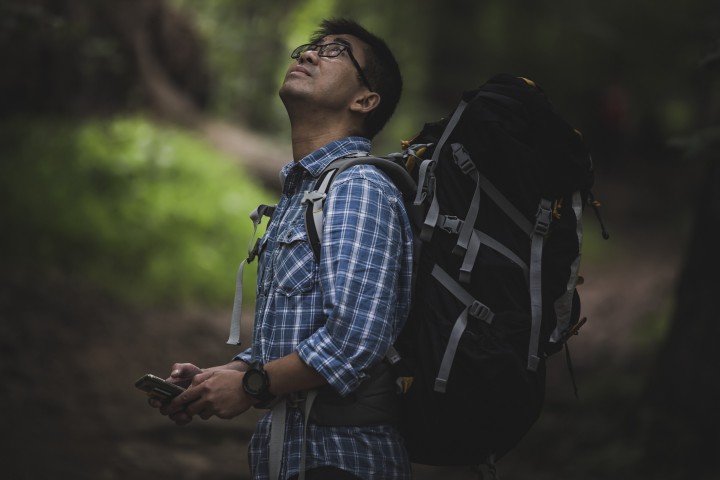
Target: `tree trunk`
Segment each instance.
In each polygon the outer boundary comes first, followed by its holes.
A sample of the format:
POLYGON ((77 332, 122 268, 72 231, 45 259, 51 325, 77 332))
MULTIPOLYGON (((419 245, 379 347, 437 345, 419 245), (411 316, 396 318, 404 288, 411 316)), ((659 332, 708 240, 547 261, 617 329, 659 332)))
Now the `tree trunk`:
POLYGON ((708 149, 715 156, 709 162, 700 196, 694 229, 691 236, 684 269, 678 283, 675 312, 665 343, 659 353, 659 358, 648 389, 650 410, 648 435, 645 445, 651 478, 720 479, 720 242, 720 139, 716 139, 712 148, 708 149))

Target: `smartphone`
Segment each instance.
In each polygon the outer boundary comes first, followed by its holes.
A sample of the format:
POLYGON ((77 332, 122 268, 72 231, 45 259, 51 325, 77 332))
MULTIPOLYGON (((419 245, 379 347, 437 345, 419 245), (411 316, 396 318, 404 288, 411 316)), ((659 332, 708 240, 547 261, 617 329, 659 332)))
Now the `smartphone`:
POLYGON ((173 384, 161 378, 151 374, 146 374, 139 378, 135 383, 136 387, 146 392, 152 397, 168 402, 184 391, 186 389, 176 384, 173 384))

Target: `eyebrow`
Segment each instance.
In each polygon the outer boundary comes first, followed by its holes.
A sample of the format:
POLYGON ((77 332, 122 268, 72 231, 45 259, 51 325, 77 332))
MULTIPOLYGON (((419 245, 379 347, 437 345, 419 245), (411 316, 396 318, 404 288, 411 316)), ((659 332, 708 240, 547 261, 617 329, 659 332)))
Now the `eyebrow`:
MULTIPOLYGON (((330 40, 323 44, 319 43, 319 41, 314 44, 316 45, 321 45, 335 43, 340 44, 347 47, 352 50, 352 45, 349 41, 342 38, 338 38, 330 40)), ((320 40, 324 40, 326 39, 322 39, 320 40)))

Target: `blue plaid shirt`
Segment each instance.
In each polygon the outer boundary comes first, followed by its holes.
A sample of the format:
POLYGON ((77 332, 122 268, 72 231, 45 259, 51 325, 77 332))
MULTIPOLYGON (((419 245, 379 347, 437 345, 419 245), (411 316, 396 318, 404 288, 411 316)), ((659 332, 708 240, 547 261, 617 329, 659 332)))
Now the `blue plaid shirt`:
MULTIPOLYGON (((305 206, 301 202, 304 192, 313 190, 318 176, 333 159, 353 154, 370 152, 370 143, 366 138, 348 137, 328 144, 300 161, 285 165, 286 180, 283 193, 260 244, 254 338, 254 354, 263 364, 297 351, 301 359, 321 374, 340 395, 348 395, 362 382, 368 369, 382 360, 406 320, 409 309, 412 267, 412 234, 400 191, 378 169, 365 165, 349 168, 334 180, 324 206, 324 224, 320 263, 315 262, 308 240, 304 222, 305 206)), ((351 427, 333 427, 308 424, 305 467, 335 466, 362 478, 411 479, 410 464, 400 435, 393 426, 351 427)), ((289 408, 280 478, 286 478, 298 473, 302 451, 303 415, 298 409, 289 408)), ((259 422, 250 444, 249 455, 255 479, 268 479, 268 446, 271 418, 269 412, 259 422)), ((236 357, 250 362, 253 350, 249 349, 236 357)))

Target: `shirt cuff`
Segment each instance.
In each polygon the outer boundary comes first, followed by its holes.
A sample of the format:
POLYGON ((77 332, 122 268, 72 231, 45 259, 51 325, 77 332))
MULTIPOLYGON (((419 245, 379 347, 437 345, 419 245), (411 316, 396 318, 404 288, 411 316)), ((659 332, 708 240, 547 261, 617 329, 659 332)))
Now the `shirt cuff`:
POLYGON ((238 354, 234 357, 233 356, 233 360, 239 360, 249 364, 252 362, 252 350, 253 349, 249 348, 244 351, 238 354))
POLYGON ((335 344, 325 328, 321 327, 312 335, 298 345, 297 352, 302 361, 315 370, 326 379, 329 385, 341 396, 346 396, 357 388, 366 375, 353 367, 347 358, 335 344))

